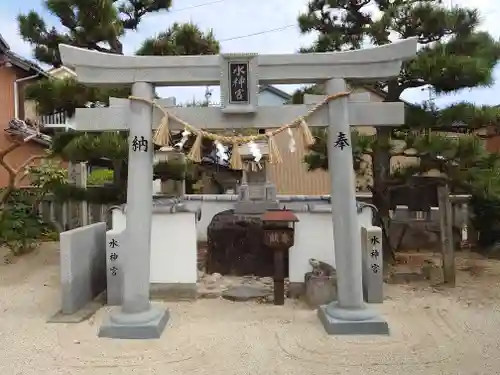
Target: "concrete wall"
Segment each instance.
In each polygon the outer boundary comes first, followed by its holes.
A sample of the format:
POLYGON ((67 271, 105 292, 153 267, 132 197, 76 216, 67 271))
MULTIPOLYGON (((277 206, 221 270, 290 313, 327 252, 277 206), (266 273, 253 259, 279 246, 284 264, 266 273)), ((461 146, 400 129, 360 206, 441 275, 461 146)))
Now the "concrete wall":
MULTIPOLYGON (((172 213, 168 210, 154 209, 151 234, 151 273, 150 278, 152 295, 167 297, 174 295, 179 298, 195 298, 196 294, 197 270, 196 214, 192 212, 178 212, 172 213)), ((122 210, 114 209, 112 213, 113 223, 113 233, 119 233, 126 229, 126 216, 122 210)), ((114 277, 113 282, 120 279, 114 277)), ((112 288, 119 291, 118 287, 112 288)), ((108 299, 114 299, 108 295, 108 299)))
MULTIPOLYGON (((207 227, 215 214, 234 207, 236 196, 228 195, 206 195, 204 196, 187 196, 187 200, 183 202, 186 212, 169 213, 166 209, 161 210, 162 200, 156 200, 153 210, 153 215, 151 239, 151 288, 156 289, 168 289, 168 285, 177 284, 183 285, 185 289, 195 287, 197 275, 197 241, 206 240, 207 227), (197 224, 195 216, 192 212, 199 208, 201 209, 201 219, 197 224)), ((307 200, 307 197, 281 197, 282 206, 293 210, 300 220, 296 225, 295 245, 290 249, 289 272, 291 282, 303 283, 304 273, 310 270, 309 259, 316 258, 331 264, 335 265, 331 206, 319 197, 307 200)), ((113 231, 117 233, 125 229, 126 219, 124 212, 116 208, 113 212, 113 231)), ((360 226, 372 226, 372 209, 366 206, 359 214, 360 226)), ((165 200, 165 205, 172 204, 172 200, 165 200)))
MULTIPOLYGON (((331 211, 326 209, 307 212, 295 212, 300 221, 296 223, 295 240, 295 245, 290 249, 289 258, 289 279, 291 283, 302 283, 304 280, 304 274, 311 270, 309 259, 314 258, 335 266, 335 253, 333 228, 331 211)), ((367 208, 358 214, 360 226, 371 226, 372 216, 371 208, 367 208)))
MULTIPOLYGON (((213 218, 217 213, 234 208, 238 196, 229 194, 221 195, 198 195, 194 194, 184 196, 186 207, 191 210, 200 208, 202 213, 201 218, 196 227, 198 241, 206 241, 207 228, 213 218)), ((330 207, 329 201, 329 196, 311 195, 279 195, 277 198, 284 207, 293 210, 303 210, 309 207, 315 208, 330 207)), ((453 205, 454 217, 454 226, 463 226, 465 223, 464 219, 469 215, 462 204, 453 205)), ((406 206, 398 206, 394 214, 394 219, 404 221, 415 217, 415 213, 409 212, 406 206)), ((430 220, 435 223, 439 223, 439 210, 436 206, 431 209, 431 215, 430 220)))
POLYGON ((106 289, 106 224, 102 222, 60 233, 60 248, 62 307, 62 314, 72 314, 82 308, 106 289))

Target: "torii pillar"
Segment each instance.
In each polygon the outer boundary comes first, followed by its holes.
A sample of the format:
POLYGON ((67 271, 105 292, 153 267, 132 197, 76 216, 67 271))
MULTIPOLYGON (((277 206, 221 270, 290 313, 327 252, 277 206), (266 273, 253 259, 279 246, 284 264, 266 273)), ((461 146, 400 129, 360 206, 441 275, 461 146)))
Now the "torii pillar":
MULTIPOLYGON (((308 113, 310 105, 287 105, 276 107, 257 107, 258 84, 326 83, 327 94, 333 94, 346 91, 345 79, 361 82, 391 79, 398 75, 403 61, 415 55, 418 41, 414 38, 396 43, 365 50, 328 53, 277 55, 234 54, 215 56, 124 56, 102 53, 63 45, 59 46, 64 64, 75 68, 79 82, 94 85, 132 85, 133 95, 150 100, 153 96, 153 85, 182 86, 221 85, 222 108, 168 108, 170 112, 194 126, 202 126, 206 129, 263 127, 262 125, 288 123, 308 113), (239 87, 237 92, 231 91, 231 74, 232 70, 245 71, 245 87, 239 87)), ((400 103, 357 103, 353 96, 332 101, 308 120, 309 126, 329 126, 328 152, 331 178, 332 214, 339 300, 318 310, 318 316, 329 334, 388 334, 388 325, 375 310, 369 309, 363 301, 361 235, 357 218, 355 194, 355 181, 350 134, 350 126, 396 126, 404 123, 404 105, 400 103)), ((152 129, 160 122, 162 114, 143 102, 122 99, 117 101, 108 108, 76 109, 76 129, 82 131, 104 131, 129 130, 129 173, 127 199, 127 216, 123 303, 122 309, 111 316, 101 329, 101 336, 120 338, 152 338, 159 337, 168 319, 168 312, 152 308, 149 302, 150 238, 152 201, 151 185, 153 164, 151 137, 152 129)), ((179 124, 170 125, 180 130, 179 124)))

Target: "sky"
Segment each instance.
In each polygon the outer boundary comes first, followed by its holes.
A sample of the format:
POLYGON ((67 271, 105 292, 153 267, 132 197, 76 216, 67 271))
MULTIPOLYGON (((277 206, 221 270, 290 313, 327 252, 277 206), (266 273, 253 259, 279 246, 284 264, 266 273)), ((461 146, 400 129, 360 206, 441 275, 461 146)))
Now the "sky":
MULTIPOLYGON (((173 9, 169 12, 162 12, 145 17, 136 32, 130 32, 122 39, 125 54, 133 54, 144 39, 165 30, 174 22, 193 22, 203 30, 213 29, 216 37, 221 42, 222 52, 252 52, 263 54, 295 53, 300 47, 310 45, 315 38, 313 34, 301 35, 297 26, 297 16, 304 10, 308 0, 185 0, 179 1, 173 0, 173 9)), ((0 32, 13 51, 27 58, 32 58, 30 45, 22 41, 19 35, 16 18, 18 14, 27 12, 33 9, 39 12, 50 26, 60 27, 56 19, 43 9, 42 0, 27 0, 17 1, 0 0, 0 32)), ((500 104, 500 64, 495 70, 496 82, 492 87, 461 91, 455 94, 435 98, 435 103, 442 106, 461 101, 468 101, 480 105, 493 105, 500 104)), ((489 31, 493 36, 500 39, 500 22, 496 21, 500 15, 500 2, 496 0, 443 0, 451 5, 471 6, 479 9, 482 16, 482 29, 489 31)), ((188 102, 194 99, 199 100, 204 98, 205 88, 170 87, 157 90, 162 97, 175 96, 178 103, 188 102)), ((418 88, 404 91, 403 99, 413 102, 421 102, 429 99, 429 91, 418 88)), ((219 87, 213 87, 211 101, 219 102, 219 87)), ((291 93, 298 86, 277 86, 291 93)))

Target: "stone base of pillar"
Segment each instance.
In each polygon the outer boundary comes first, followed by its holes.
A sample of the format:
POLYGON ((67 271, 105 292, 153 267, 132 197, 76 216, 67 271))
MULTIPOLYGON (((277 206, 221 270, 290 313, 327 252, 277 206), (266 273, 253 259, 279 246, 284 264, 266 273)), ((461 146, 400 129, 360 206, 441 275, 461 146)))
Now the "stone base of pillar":
POLYGON ((327 333, 331 335, 389 335, 389 328, 387 322, 375 311, 370 308, 351 310, 340 308, 335 302, 329 305, 320 306, 318 309, 318 316, 327 333))
POLYGON ((112 312, 99 329, 98 337, 121 339, 155 339, 160 338, 170 317, 169 311, 152 307, 148 311, 135 314, 128 314, 121 311, 112 312))

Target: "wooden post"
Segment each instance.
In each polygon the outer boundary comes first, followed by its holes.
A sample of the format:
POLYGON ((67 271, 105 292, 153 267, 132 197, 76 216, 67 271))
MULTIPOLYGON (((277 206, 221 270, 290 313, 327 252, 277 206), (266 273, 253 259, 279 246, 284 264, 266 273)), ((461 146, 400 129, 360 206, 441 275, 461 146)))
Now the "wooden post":
POLYGON ((455 287, 455 260, 452 225, 453 226, 452 218, 453 218, 451 201, 449 195, 449 186, 446 184, 438 187, 439 214, 440 216, 440 233, 442 253, 442 262, 444 283, 455 287))
POLYGON ((274 283, 274 305, 284 305, 284 253, 289 249, 281 247, 274 250, 274 275, 273 279, 274 283))

